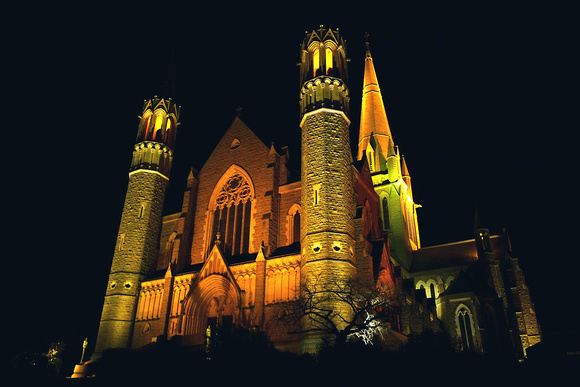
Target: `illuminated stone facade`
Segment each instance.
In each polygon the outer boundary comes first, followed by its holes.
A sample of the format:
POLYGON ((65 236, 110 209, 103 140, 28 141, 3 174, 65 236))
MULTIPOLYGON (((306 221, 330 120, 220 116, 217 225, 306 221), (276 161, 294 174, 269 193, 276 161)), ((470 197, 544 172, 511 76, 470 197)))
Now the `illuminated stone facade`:
MULTIPOLYGON (((295 132, 302 140, 300 175, 289 173, 287 149, 265 145, 239 117, 233 121, 202 168, 189 174, 181 212, 161 217, 179 111, 172 101, 155 98, 145 104, 131 167, 128 190, 104 304, 95 358, 108 348, 138 348, 160 340, 173 340, 187 346, 205 345, 213 329, 236 326, 263 331, 278 348, 298 352, 315 350, 323 336, 293 334, 276 322, 283 305, 299 298, 306 283, 354 279, 368 286, 388 283, 395 295, 399 312, 390 322, 390 329, 401 337, 427 330, 448 332, 458 349, 482 352, 507 351, 522 359, 526 348, 542 339, 524 277, 511 251, 507 235, 491 236, 486 229, 477 229, 473 240, 421 248, 416 210, 408 167, 392 138, 370 50, 366 52, 361 119, 357 158, 353 159, 350 148, 349 97, 345 43, 338 31, 322 28, 307 34, 301 47, 300 129, 295 132)), ((338 300, 331 307, 343 311, 348 321, 347 310, 338 300)), ((308 329, 308 322, 301 321, 303 331, 308 329)))

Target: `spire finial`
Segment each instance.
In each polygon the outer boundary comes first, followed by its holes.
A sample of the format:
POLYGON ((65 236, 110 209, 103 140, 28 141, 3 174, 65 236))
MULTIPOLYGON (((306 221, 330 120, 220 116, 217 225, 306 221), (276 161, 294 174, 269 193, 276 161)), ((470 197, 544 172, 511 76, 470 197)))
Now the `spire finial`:
POLYGON ((235 110, 236 110, 236 116, 239 117, 240 117, 241 114, 243 110, 243 107, 239 106, 237 106, 235 110))
POLYGON ((365 40, 366 52, 366 56, 367 58, 371 57, 370 50, 370 44, 369 40, 370 34, 367 32, 365 32, 364 36, 365 40))

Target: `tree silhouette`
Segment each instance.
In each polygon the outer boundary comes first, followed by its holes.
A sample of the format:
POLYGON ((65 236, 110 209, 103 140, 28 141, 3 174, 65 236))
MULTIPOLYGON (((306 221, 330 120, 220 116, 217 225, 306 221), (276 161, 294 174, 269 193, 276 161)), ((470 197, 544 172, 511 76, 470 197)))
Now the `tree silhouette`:
POLYGON ((398 327, 400 311, 397 291, 385 282, 380 282, 375 285, 368 285, 354 279, 342 280, 319 276, 310 281, 301 284, 300 297, 295 301, 282 304, 276 320, 285 326, 288 332, 292 334, 298 334, 317 333, 329 339, 337 346, 350 341, 360 340, 367 344, 373 344, 373 338, 389 329, 398 327))

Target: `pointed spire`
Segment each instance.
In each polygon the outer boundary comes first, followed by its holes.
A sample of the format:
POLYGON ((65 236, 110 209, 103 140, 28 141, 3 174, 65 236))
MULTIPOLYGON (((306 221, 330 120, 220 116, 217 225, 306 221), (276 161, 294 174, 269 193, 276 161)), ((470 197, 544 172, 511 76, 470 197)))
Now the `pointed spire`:
POLYGON ((406 162, 403 154, 401 157, 401 172, 402 178, 409 178, 410 180, 410 176, 406 162))
POLYGON ((257 263, 259 261, 264 261, 265 259, 265 251, 266 249, 263 241, 262 241, 259 249, 258 252, 256 259, 257 263))
POLYGON ((406 184, 407 186, 407 191, 409 195, 411 198, 413 197, 412 192, 411 179, 405 159, 403 154, 401 157, 401 177, 406 184))
POLYGON ((167 268, 164 278, 169 278, 173 277, 172 269, 171 268, 173 264, 171 263, 170 263, 167 268))
POLYGON ((399 155, 398 148, 396 150, 392 140, 388 143, 387 163, 388 179, 390 182, 394 182, 401 178, 400 169, 399 155))
MULTIPOLYGON (((369 46, 369 42, 367 40, 366 45, 365 67, 364 74, 363 91, 360 128, 358 146, 358 159, 362 158, 362 153, 366 148, 372 134, 374 134, 382 149, 389 149, 389 142, 392 142, 391 133, 384 106, 369 46)), ((368 33, 365 37, 368 37, 368 33)))

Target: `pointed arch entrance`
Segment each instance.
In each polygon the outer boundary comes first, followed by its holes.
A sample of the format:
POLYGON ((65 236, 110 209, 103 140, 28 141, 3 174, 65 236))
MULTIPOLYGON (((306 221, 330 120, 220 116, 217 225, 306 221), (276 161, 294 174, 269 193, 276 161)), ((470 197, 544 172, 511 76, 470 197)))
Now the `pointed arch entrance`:
POLYGON ((205 343, 208 328, 225 327, 242 324, 241 317, 241 291, 231 272, 225 263, 220 251, 216 246, 212 251, 209 257, 192 285, 191 289, 184 301, 183 312, 182 334, 187 337, 188 343, 192 345, 200 345, 205 343))

